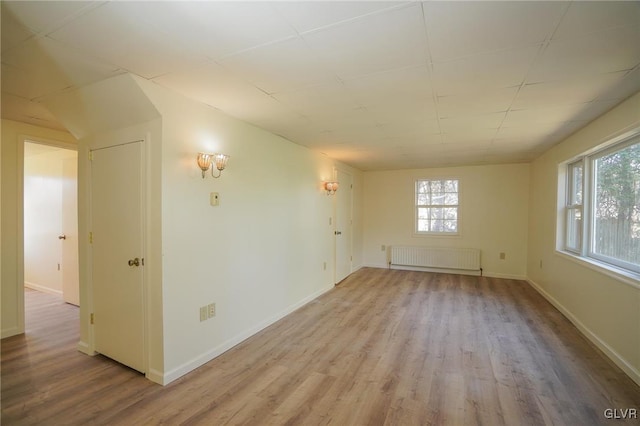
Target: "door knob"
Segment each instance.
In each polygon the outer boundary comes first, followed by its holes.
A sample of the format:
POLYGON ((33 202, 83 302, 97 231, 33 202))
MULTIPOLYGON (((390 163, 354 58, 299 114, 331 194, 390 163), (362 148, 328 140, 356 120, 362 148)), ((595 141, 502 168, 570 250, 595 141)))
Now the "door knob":
POLYGON ((128 261, 128 265, 130 266, 136 266, 136 267, 140 265, 140 259, 136 257, 137 258, 131 259, 128 261))
POLYGON ((60 236, 59 234, 58 239, 62 240, 66 240, 66 235, 64 234, 61 235, 60 236))
POLYGON ((342 234, 341 231, 337 231, 336 230, 335 235, 341 235, 342 234))

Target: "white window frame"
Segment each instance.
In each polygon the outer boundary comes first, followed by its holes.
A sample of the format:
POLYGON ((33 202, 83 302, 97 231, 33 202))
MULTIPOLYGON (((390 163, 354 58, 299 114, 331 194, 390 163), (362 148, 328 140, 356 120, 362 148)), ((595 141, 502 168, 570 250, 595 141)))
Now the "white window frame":
POLYGON ((461 190, 461 183, 459 178, 455 177, 440 177, 436 178, 427 177, 423 178, 417 178, 414 183, 414 189, 413 193, 414 199, 414 235, 419 236, 432 236, 455 237, 460 235, 460 212, 461 190), (419 182, 423 182, 426 181, 457 181, 457 195, 458 201, 456 205, 452 205, 446 204, 442 205, 434 204, 418 204, 418 190, 419 182), (419 217, 419 208, 456 208, 456 231, 452 232, 442 231, 418 231, 419 217))
POLYGON ((594 251, 595 218, 596 202, 595 190, 596 186, 596 178, 595 165, 597 160, 601 158, 636 144, 640 143, 640 127, 610 141, 604 145, 561 164, 559 178, 565 181, 560 183, 565 190, 561 208, 563 212, 560 224, 562 231, 558 233, 558 246, 561 253, 576 257, 594 266, 603 268, 616 274, 620 274, 626 278, 632 278, 636 283, 640 278, 640 266, 623 260, 603 255, 594 251), (577 209, 581 209, 581 244, 575 248, 571 247, 567 244, 570 214, 577 209), (582 178, 582 204, 572 203, 573 177, 571 171, 577 165, 581 165, 583 173, 582 178))
POLYGON ((584 184, 586 168, 584 166, 584 159, 571 162, 566 165, 567 170, 566 177, 566 194, 564 222, 564 234, 563 245, 565 250, 575 253, 580 254, 582 250, 584 239, 583 231, 585 220, 584 202, 585 192, 585 186, 584 184), (581 222, 581 226, 577 234, 579 241, 576 247, 570 246, 568 242, 569 238, 570 222, 570 218, 574 215, 576 211, 580 212, 581 222), (579 166, 582 170, 582 199, 579 203, 574 200, 574 192, 575 186, 573 169, 578 168, 579 166))

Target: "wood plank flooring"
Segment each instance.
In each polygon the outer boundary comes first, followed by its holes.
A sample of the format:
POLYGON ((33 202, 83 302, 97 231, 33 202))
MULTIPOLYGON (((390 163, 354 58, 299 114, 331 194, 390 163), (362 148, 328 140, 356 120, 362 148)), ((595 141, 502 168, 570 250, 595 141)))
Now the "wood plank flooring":
POLYGON ((2 340, 1 395, 2 425, 219 425, 223 424, 276 425, 555 425, 640 424, 640 420, 606 420, 604 409, 640 408, 640 388, 580 334, 566 319, 523 281, 364 268, 349 277, 341 285, 214 360, 165 387, 153 384, 137 373, 103 357, 90 357, 77 352, 78 310, 53 296, 27 291, 27 334, 2 340))

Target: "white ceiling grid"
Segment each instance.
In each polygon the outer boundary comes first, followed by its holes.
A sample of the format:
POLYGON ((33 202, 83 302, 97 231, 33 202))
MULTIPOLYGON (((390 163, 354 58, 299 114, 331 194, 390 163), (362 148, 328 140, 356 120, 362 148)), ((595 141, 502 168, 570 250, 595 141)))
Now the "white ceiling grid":
POLYGON ((58 129, 60 124, 39 102, 42 98, 128 71, 363 170, 372 170, 529 161, 640 89, 640 2, 416 2, 339 1, 279 2, 103 2, 2 2, 2 116, 58 129))

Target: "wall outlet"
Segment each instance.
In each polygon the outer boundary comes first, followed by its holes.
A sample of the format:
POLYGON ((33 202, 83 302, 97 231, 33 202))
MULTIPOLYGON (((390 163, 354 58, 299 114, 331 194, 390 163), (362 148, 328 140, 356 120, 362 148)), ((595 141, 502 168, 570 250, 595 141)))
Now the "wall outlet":
POLYGON ((506 258, 506 253, 504 252, 500 252, 499 257, 501 260, 505 260, 506 258))
POLYGON ((205 305, 204 307, 200 307, 200 322, 202 322, 208 319, 208 313, 207 308, 205 305))
POLYGON ((215 304, 216 303, 213 303, 208 305, 207 306, 208 319, 214 317, 216 313, 215 304))

